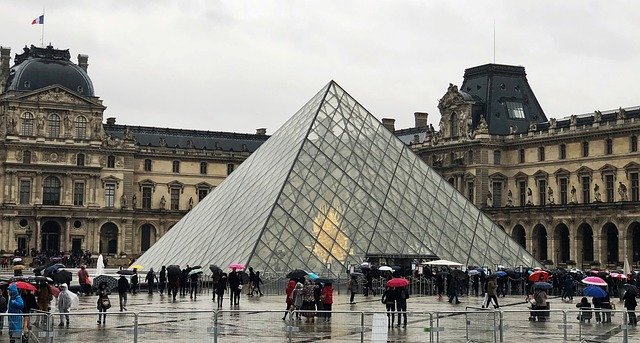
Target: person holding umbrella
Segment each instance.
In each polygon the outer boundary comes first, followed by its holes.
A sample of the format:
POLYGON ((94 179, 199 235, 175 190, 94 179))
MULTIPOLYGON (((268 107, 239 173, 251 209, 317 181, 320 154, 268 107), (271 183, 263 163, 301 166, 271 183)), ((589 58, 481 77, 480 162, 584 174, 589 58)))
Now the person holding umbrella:
POLYGON ((388 321, 388 328, 393 327, 395 319, 395 313, 396 309, 395 306, 397 294, 395 288, 387 286, 382 296, 381 301, 385 305, 387 313, 388 321))
POLYGON ((240 278, 235 268, 231 268, 233 269, 229 275, 228 280, 230 291, 230 306, 236 305, 237 306, 239 305, 241 288, 240 287, 241 283, 240 278))
MULTIPOLYGON (((400 327, 402 322, 402 315, 404 318, 404 322, 403 327, 406 328, 407 324, 407 300, 409 297, 409 293, 406 287, 404 286, 396 289, 396 311, 398 311, 398 322, 397 327, 400 327)), ((456 303, 460 303, 459 301, 456 303)), ((457 294, 456 299, 457 301, 457 294)))
POLYGON ((135 295, 136 294, 138 290, 139 284, 137 269, 138 268, 133 268, 133 274, 131 277, 130 282, 131 286, 130 289, 133 295, 134 294, 135 295))
POLYGON ((127 294, 129 290, 130 286, 128 281, 124 275, 120 275, 120 277, 118 280, 118 287, 117 285, 119 299, 120 311, 120 312, 128 310, 126 309, 127 301, 127 294))
POLYGON ((292 293, 296 287, 297 282, 293 279, 290 279, 285 290, 286 298, 286 304, 287 306, 286 311, 282 319, 284 322, 286 319, 287 314, 294 310, 293 305, 293 297, 292 293))

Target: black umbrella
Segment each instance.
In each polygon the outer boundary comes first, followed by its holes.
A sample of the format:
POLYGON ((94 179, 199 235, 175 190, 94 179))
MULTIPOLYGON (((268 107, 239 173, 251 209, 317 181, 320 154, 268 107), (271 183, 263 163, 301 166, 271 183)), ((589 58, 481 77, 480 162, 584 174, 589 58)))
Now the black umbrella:
POLYGON ((290 279, 297 279, 302 278, 308 275, 309 274, 305 271, 300 269, 295 269, 287 274, 286 277, 290 279))
POLYGON ((51 278, 43 276, 30 276, 25 279, 29 282, 37 283, 41 282, 45 283, 49 282, 53 282, 53 280, 51 278))
POLYGON ((631 284, 624 284, 623 287, 627 293, 628 292, 634 294, 638 294, 638 288, 635 286, 631 284))
POLYGON ((72 278, 72 273, 66 270, 60 270, 55 273, 51 275, 51 279, 56 283, 60 284, 65 283, 69 284, 71 282, 72 278))
POLYGON ((171 265, 166 268, 167 270, 167 274, 169 275, 173 275, 178 276, 181 274, 181 270, 180 266, 176 265, 171 265))
POLYGON ((223 272, 220 267, 219 267, 216 265, 210 265, 209 268, 213 274, 221 274, 223 272))
POLYGON ((98 275, 100 276, 96 276, 93 280, 93 286, 97 288, 99 288, 100 284, 105 283, 107 288, 105 289, 110 290, 114 289, 118 287, 118 280, 115 278, 111 276, 107 275, 98 275))
POLYGON ((42 272, 47 268, 44 266, 39 266, 41 267, 34 268, 33 273, 34 271, 34 275, 39 276, 43 273, 42 272))
POLYGON ((448 276, 450 273, 447 271, 441 271, 436 274, 438 276, 448 276))
POLYGON ((466 273, 461 270, 457 269, 456 269, 451 272, 452 276, 463 279, 467 277, 466 273))
POLYGON ((120 275, 133 275, 137 273, 132 270, 125 269, 123 270, 118 270, 116 273, 120 275))

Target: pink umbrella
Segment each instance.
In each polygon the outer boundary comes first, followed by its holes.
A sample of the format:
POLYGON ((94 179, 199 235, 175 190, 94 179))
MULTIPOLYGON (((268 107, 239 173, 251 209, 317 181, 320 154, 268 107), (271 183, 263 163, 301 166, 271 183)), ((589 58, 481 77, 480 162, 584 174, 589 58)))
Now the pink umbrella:
POLYGON ((231 263, 233 264, 229 265, 229 269, 236 269, 238 271, 246 269, 244 264, 236 263, 231 263))
POLYGON ((591 285, 602 286, 607 286, 607 284, 602 278, 594 276, 589 276, 591 277, 587 277, 581 280, 582 283, 591 285))
POLYGON ((610 275, 612 278, 623 279, 627 279, 627 276, 624 274, 612 272, 610 275))

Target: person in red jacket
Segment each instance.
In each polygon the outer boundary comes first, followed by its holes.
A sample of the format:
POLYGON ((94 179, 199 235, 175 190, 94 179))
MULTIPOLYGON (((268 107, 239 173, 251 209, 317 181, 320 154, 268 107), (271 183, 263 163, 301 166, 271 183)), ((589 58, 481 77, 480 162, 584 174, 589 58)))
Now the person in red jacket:
POLYGON ((321 290, 320 301, 322 302, 324 311, 329 311, 324 313, 324 321, 331 321, 331 313, 333 301, 333 288, 331 283, 325 283, 323 288, 321 290))
POLYGON ((293 302, 292 293, 296 286, 296 281, 292 279, 290 279, 285 290, 286 296, 286 305, 287 307, 284 315, 282 319, 284 322, 286 319, 286 317, 289 312, 293 310, 292 306, 293 302))

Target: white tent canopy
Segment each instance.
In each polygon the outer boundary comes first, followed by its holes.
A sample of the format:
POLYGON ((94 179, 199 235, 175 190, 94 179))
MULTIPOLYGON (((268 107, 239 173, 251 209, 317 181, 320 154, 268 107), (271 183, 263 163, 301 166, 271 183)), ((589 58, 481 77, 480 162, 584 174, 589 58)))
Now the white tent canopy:
POLYGON ((431 261, 424 264, 428 265, 432 265, 449 266, 462 266, 464 265, 460 263, 447 260, 434 260, 436 261, 431 261))

